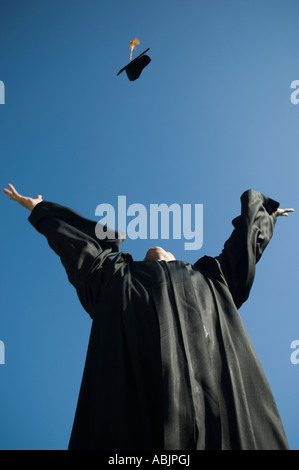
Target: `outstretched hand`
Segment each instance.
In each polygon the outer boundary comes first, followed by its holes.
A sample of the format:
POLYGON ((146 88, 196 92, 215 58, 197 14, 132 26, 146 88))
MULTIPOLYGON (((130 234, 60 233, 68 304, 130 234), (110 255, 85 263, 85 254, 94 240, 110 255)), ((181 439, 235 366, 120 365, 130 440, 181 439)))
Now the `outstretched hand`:
POLYGON ((4 188, 3 191, 4 193, 9 196, 11 200, 13 200, 17 202, 24 207, 31 211, 32 211, 35 206, 42 201, 42 196, 40 195, 36 196, 36 198, 32 198, 23 196, 19 194, 12 184, 7 184, 10 189, 4 188))
POLYGON ((278 216, 288 216, 289 211, 290 212, 294 212, 294 209, 282 209, 278 208, 275 213, 278 216))

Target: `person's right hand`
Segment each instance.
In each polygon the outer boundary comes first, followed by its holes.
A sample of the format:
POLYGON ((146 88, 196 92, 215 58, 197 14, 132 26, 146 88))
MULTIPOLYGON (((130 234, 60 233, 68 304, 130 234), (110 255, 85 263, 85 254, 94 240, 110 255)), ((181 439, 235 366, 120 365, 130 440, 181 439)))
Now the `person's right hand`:
POLYGON ((290 212, 294 212, 294 209, 282 209, 278 208, 275 213, 278 216, 288 216, 289 211, 290 212))
POLYGON ((29 210, 32 211, 35 206, 39 203, 42 202, 42 196, 40 195, 36 196, 36 198, 32 198, 23 196, 19 194, 12 184, 8 184, 9 189, 11 190, 4 188, 3 191, 4 193, 9 196, 11 200, 13 200, 17 202, 21 205, 25 207, 29 210))

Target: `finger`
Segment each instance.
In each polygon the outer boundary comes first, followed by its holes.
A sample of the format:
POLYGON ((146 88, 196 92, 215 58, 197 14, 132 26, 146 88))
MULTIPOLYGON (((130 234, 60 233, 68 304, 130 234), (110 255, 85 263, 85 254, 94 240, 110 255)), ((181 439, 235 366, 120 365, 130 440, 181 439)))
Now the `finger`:
POLYGON ((290 209, 283 209, 283 215, 288 215, 289 212, 294 212, 294 209, 288 208, 290 209))
POLYGON ((11 191, 5 188, 4 187, 3 191, 5 194, 9 196, 11 200, 17 200, 17 196, 11 191))
POLYGON ((8 195, 12 194, 12 192, 6 188, 3 188, 3 192, 8 195))
POLYGON ((20 196, 19 194, 12 184, 9 183, 8 185, 10 188, 12 192, 15 196, 20 196))

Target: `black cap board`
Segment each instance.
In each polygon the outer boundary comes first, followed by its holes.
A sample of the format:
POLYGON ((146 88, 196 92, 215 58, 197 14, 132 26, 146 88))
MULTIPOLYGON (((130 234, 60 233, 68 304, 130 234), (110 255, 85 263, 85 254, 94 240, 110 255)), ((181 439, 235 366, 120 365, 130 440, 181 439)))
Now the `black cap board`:
POLYGON ((150 49, 148 48, 133 60, 131 61, 117 73, 117 76, 121 74, 125 70, 130 81, 134 81, 134 80, 138 79, 143 69, 149 64, 151 60, 149 56, 144 54, 150 49))

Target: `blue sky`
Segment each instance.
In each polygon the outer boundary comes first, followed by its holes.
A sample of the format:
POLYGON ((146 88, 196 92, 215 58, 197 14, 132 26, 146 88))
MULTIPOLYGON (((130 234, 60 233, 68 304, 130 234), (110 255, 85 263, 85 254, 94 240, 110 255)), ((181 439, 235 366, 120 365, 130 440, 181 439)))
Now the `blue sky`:
MULTIPOLYGON (((102 203, 116 204, 118 195, 126 195, 128 204, 139 203, 147 207, 153 203, 204 204, 203 245, 199 251, 184 251, 184 240, 127 240, 121 249, 133 253, 134 259, 141 260, 149 247, 158 244, 173 252, 178 259, 194 262, 202 255, 218 255, 232 229, 231 220, 240 213, 240 197, 243 191, 253 188, 280 202, 281 206, 298 208, 299 105, 291 104, 291 81, 299 79, 298 60, 298 21, 299 5, 296 0, 167 0, 106 2, 98 0, 0 0, 0 79, 5 83, 5 104, 0 106, 1 185, 12 183, 23 195, 37 196, 68 206, 95 220, 95 208, 102 203), (136 37, 140 40, 133 57, 150 46, 151 62, 136 82, 129 82, 125 74, 115 75, 130 60, 129 42, 136 37)), ((0 365, 0 449, 66 449, 70 435, 84 364, 91 323, 68 281, 58 258, 28 222, 28 212, 3 195, 0 200, 2 219, 1 241, 2 253, 0 339, 5 345, 5 364, 0 365)), ((298 401, 299 365, 291 363, 291 341, 299 340, 298 275, 298 217, 296 213, 278 220, 273 238, 257 268, 256 278, 250 297, 240 312, 272 388, 291 448, 299 449, 298 401)))

